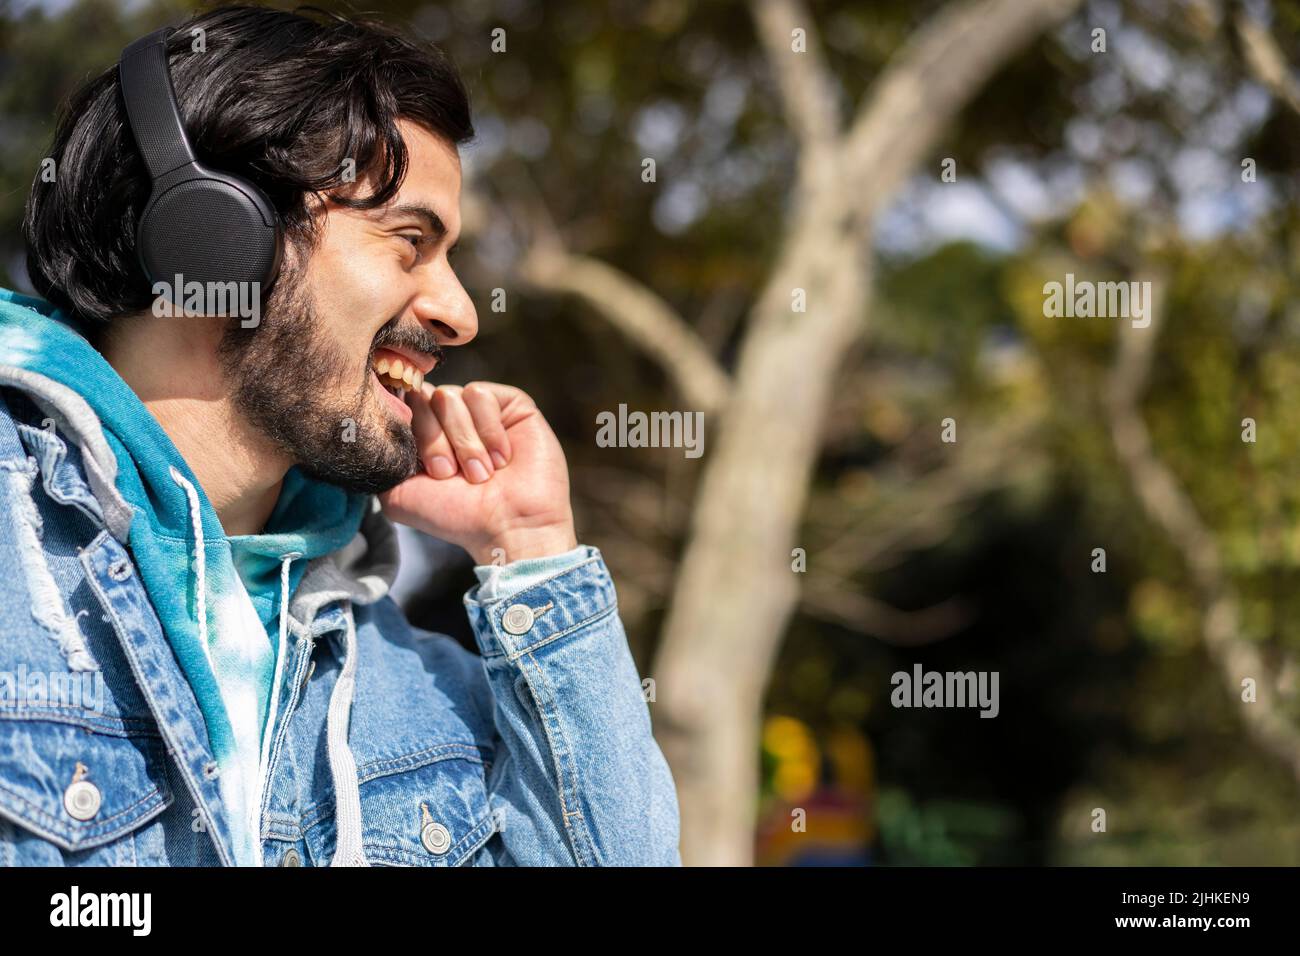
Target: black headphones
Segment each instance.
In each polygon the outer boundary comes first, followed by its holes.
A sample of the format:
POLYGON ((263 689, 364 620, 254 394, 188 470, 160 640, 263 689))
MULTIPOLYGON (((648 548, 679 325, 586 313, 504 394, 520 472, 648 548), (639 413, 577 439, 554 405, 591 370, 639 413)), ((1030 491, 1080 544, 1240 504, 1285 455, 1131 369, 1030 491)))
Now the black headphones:
MULTIPOLYGON (((130 127, 152 179, 152 191, 137 228, 137 253, 149 282, 166 282, 170 288, 178 274, 185 282, 258 282, 263 295, 279 273, 282 250, 281 227, 275 209, 263 191, 243 178, 203 166, 196 159, 182 123, 168 66, 166 41, 173 31, 169 26, 136 40, 122 52, 119 62, 119 79, 130 127)), ((182 297, 182 290, 175 289, 172 298, 182 297)))

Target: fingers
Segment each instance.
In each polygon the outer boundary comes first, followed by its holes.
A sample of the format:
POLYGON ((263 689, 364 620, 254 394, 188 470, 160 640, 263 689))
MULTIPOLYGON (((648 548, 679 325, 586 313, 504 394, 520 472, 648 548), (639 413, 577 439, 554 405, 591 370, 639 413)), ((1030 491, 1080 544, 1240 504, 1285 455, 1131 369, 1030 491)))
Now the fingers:
POLYGON ((470 413, 478 435, 496 468, 504 467, 511 457, 509 440, 502 419, 502 409, 497 394, 480 382, 472 382, 462 389, 461 396, 470 413))
POLYGON ((436 478, 448 478, 460 472, 473 483, 485 481, 499 468, 507 466, 513 454, 507 428, 536 411, 531 398, 520 389, 498 383, 477 381, 464 386, 423 384, 421 391, 424 401, 414 392, 408 394, 408 401, 414 411, 412 425, 421 458, 427 473, 436 478))
POLYGON ((429 405, 437 419, 463 474, 471 483, 479 483, 489 479, 496 467, 478 433, 474 418, 465 401, 462 386, 442 385, 434 389, 429 405))
POLYGON ((426 383, 427 394, 425 399, 415 398, 409 402, 413 412, 412 428, 417 442, 418 453, 426 471, 430 476, 440 479, 452 477, 459 471, 456 454, 452 449, 450 440, 426 398, 434 389, 426 383))

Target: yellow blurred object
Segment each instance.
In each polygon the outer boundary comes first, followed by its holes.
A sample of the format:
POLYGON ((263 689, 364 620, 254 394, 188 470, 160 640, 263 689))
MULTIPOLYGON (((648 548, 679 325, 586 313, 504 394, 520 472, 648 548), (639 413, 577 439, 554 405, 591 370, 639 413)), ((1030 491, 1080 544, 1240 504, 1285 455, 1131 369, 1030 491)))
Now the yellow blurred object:
POLYGON ((763 746, 777 761, 777 767, 773 776, 773 787, 781 799, 797 801, 814 789, 817 784, 820 753, 809 727, 795 718, 772 716, 766 721, 763 734, 763 746))
POLYGON ((826 745, 827 756, 832 762, 835 779, 843 789, 868 794, 873 790, 874 755, 867 738, 851 727, 840 727, 831 733, 826 745))
POLYGON ((794 718, 779 716, 770 716, 765 723, 763 734, 763 745, 767 750, 780 759, 788 759, 805 756, 816 749, 810 729, 802 722, 794 718))
POLYGON ((756 862, 762 866, 797 865, 860 865, 869 861, 874 834, 874 755, 869 741, 853 725, 839 725, 827 733, 821 749, 811 728, 798 719, 773 715, 764 724, 763 747, 777 762, 770 782, 775 795, 761 815, 756 834, 756 862))

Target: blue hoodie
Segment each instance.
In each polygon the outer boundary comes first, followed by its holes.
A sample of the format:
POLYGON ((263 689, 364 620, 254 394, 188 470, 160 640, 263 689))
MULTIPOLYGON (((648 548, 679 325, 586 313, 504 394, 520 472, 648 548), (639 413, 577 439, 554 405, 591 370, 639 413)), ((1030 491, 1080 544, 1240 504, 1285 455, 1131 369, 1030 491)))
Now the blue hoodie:
POLYGON ((46 302, 0 288, 0 361, 42 374, 78 392, 96 413, 118 464, 116 486, 133 510, 128 545, 168 640, 197 699, 219 767, 219 784, 235 825, 237 862, 241 865, 261 865, 259 823, 270 732, 285 657, 287 616, 281 614, 310 559, 338 550, 355 538, 370 497, 307 478, 296 466, 286 474, 278 500, 263 534, 227 536, 198 480, 165 431, 123 379, 85 338, 75 320, 46 302))

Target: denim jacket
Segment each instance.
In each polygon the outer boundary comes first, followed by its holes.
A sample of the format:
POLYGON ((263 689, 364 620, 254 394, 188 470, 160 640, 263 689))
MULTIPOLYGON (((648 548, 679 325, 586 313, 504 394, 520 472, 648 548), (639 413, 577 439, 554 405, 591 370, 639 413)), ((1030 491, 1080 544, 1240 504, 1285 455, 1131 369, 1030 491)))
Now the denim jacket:
MULTIPOLYGON (((648 708, 617 608, 616 590, 598 548, 586 547, 575 563, 540 580, 508 575, 470 589, 463 600, 480 654, 469 653, 451 637, 413 628, 388 592, 397 568, 396 534, 375 503, 350 546, 311 562, 289 601, 288 638, 263 789, 260 838, 265 865, 680 865, 678 805, 672 775, 652 735, 648 708)), ((112 485, 113 462, 93 413, 77 393, 30 371, 0 365, 0 865, 231 865, 231 809, 223 806, 202 714, 165 638, 125 543, 131 512, 112 485)))

